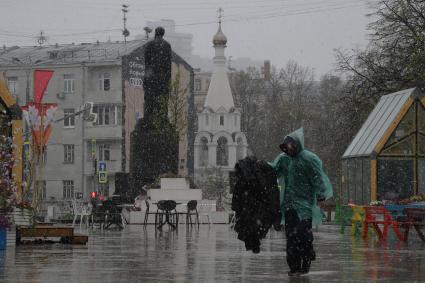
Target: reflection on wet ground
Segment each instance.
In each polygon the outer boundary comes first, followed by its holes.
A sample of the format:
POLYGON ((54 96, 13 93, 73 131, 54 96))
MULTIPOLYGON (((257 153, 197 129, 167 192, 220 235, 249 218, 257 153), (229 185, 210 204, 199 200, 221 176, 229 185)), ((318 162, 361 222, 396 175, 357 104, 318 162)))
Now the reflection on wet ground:
POLYGON ((122 231, 91 231, 88 246, 72 246, 57 244, 20 246, 0 253, 0 282, 168 282, 329 282, 415 282, 425 281, 425 251, 424 246, 416 235, 411 235, 409 245, 399 244, 392 236, 386 245, 377 243, 372 240, 368 242, 338 233, 338 226, 321 226, 319 232, 315 234, 315 245, 318 259, 313 263, 310 275, 290 279, 286 274, 288 270, 284 256, 285 242, 282 232, 273 232, 263 240, 261 253, 257 255, 245 251, 243 243, 237 240, 235 232, 226 225, 201 225, 200 229, 187 230, 182 224, 177 232, 156 232, 152 225, 144 229, 140 226, 128 226, 122 231))

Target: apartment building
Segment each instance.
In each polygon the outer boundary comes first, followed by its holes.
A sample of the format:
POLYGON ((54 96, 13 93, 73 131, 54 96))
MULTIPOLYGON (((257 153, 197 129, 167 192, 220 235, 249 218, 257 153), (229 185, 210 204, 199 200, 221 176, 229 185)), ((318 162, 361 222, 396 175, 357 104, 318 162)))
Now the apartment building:
MULTIPOLYGON (((43 99, 43 103, 58 103, 56 118, 66 117, 61 121, 55 123, 48 143, 43 178, 43 199, 47 202, 68 200, 78 195, 88 197, 90 192, 95 190, 108 197, 115 191, 115 173, 129 171, 130 135, 138 119, 143 117, 144 92, 143 87, 144 63, 143 53, 145 40, 137 40, 128 42, 103 42, 33 47, 18 47, 4 48, 0 52, 0 68, 11 92, 21 106, 32 100, 33 94, 33 70, 38 69, 47 69, 55 71, 43 99), (83 121, 81 116, 72 116, 87 102, 94 102, 93 112, 97 114, 97 120, 92 122, 83 121), (108 181, 104 184, 99 183, 94 171, 95 164, 94 159, 99 163, 105 163, 108 174, 108 181)), ((193 88, 193 71, 190 65, 173 52, 172 71, 174 79, 179 72, 180 84, 186 86, 184 93, 186 103, 187 130, 181 138, 179 157, 179 173, 184 175, 193 174, 193 120, 195 116, 193 88)))

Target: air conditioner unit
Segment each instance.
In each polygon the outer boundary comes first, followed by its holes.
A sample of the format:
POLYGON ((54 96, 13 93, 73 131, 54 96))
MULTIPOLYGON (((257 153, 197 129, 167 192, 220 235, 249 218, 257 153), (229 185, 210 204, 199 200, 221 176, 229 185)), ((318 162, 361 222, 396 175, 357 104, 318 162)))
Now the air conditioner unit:
POLYGON ((58 94, 57 92, 57 97, 60 99, 65 99, 66 94, 63 92, 59 92, 58 94))

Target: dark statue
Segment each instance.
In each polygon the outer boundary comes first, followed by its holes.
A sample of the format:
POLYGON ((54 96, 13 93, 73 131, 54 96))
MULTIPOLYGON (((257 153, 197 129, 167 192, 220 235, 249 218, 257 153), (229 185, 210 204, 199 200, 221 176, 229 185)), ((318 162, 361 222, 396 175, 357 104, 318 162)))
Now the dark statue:
POLYGON ((149 120, 154 118, 167 119, 167 115, 166 111, 162 111, 161 106, 168 105, 168 100, 169 86, 171 79, 171 47, 169 43, 163 39, 164 31, 163 27, 158 27, 155 31, 155 39, 146 44, 144 53, 145 61, 145 75, 143 83, 144 83, 145 97, 145 104, 144 117, 149 120))
POLYGON ((158 27, 155 31, 155 39, 149 42, 145 46, 144 54, 145 68, 145 76, 143 80, 145 97, 144 113, 144 117, 138 121, 136 127, 131 136, 130 173, 132 191, 137 195, 141 190, 144 185, 152 183, 160 174, 167 173, 172 173, 176 174, 178 170, 178 145, 179 141, 177 133, 174 127, 168 120, 168 98, 170 90, 171 74, 171 48, 169 43, 163 39, 164 31, 163 27, 158 27))

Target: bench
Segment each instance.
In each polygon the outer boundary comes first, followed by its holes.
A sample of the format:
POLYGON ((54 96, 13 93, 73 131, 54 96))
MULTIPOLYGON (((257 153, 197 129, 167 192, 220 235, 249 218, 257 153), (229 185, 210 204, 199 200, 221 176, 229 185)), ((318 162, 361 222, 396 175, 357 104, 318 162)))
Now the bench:
POLYGON ((363 238, 367 238, 369 225, 373 228, 378 236, 379 240, 386 241, 389 228, 391 227, 400 241, 405 241, 405 236, 401 233, 399 228, 400 222, 393 220, 392 216, 385 207, 381 206, 364 206, 365 216, 363 228, 363 232, 362 234, 363 238), (381 231, 380 225, 383 226, 381 231))
POLYGON ((407 218, 405 222, 403 222, 403 225, 405 229, 404 238, 407 243, 408 237, 408 236, 411 226, 413 226, 417 232, 422 241, 425 243, 425 237, 421 229, 425 226, 425 208, 414 208, 408 207, 404 209, 407 218))

